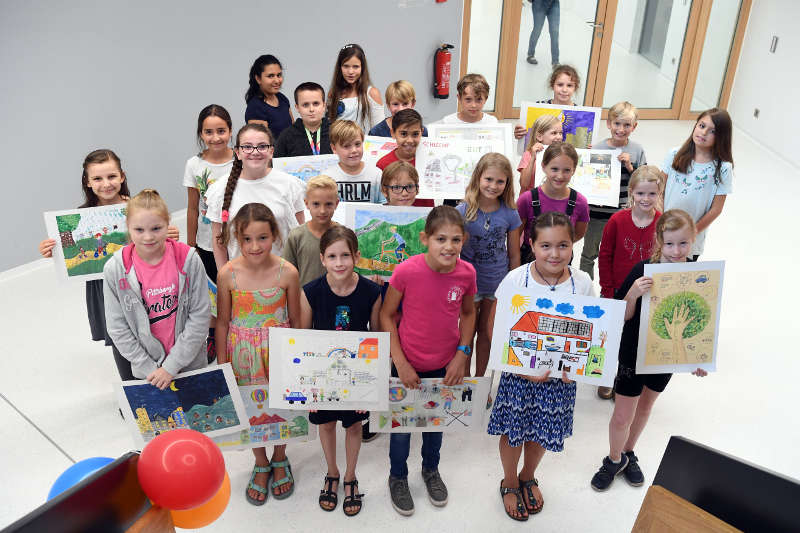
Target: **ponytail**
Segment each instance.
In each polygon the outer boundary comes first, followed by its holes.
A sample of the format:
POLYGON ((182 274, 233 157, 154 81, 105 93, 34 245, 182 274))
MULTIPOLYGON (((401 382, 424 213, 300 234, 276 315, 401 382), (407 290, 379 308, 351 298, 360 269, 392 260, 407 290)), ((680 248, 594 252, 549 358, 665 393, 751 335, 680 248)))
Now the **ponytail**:
MULTIPOLYGON (((226 212, 230 206, 235 189, 242 170, 242 163, 234 150, 234 159, 231 171, 227 182, 223 200, 222 213, 226 212)), ((224 247, 226 247, 229 241, 228 218, 223 216, 222 229, 221 233, 217 238, 219 243, 224 247)))

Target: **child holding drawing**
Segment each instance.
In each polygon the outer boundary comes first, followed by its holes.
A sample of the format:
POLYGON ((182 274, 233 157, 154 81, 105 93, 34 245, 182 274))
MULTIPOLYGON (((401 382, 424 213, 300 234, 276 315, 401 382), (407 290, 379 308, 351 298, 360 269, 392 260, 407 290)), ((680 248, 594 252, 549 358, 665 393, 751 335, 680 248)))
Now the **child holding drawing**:
MULTIPOLYGON (((644 477, 633 450, 646 425, 653 406, 660 393, 664 391, 671 378, 671 374, 636 374, 636 365, 639 337, 641 306, 641 298, 652 288, 653 278, 644 275, 644 265, 648 263, 683 263, 690 259, 696 236, 696 228, 693 218, 685 211, 674 209, 665 212, 658 220, 655 231, 655 243, 651 257, 636 264, 616 292, 615 298, 626 300, 625 322, 620 343, 618 369, 614 386, 615 398, 614 412, 609 423, 610 454, 602 460, 602 465, 591 481, 592 488, 598 491, 605 491, 610 487, 616 476, 623 474, 627 482, 633 486, 641 486, 644 482, 644 477)), ((685 327, 691 322, 691 317, 676 314, 671 327, 681 324, 685 327)), ((699 368, 692 373, 700 378, 708 372, 699 368)))
POLYGON ((561 121, 557 116, 545 114, 536 119, 531 129, 531 134, 517 169, 520 173, 520 189, 521 193, 531 189, 535 185, 536 155, 548 146, 556 142, 561 142, 563 138, 563 129, 561 121))
MULTIPOLYGON (((576 69, 569 65, 555 65, 548 81, 548 85, 553 91, 553 97, 548 99, 539 100, 535 103, 542 103, 563 106, 572 106, 576 105, 573 99, 574 94, 580 85, 580 77, 576 69)), ((529 147, 533 129, 530 129, 525 137, 525 144, 529 147)), ((562 142, 564 138, 562 135, 562 142)))
MULTIPOLYGON (((477 289, 475 271, 471 265, 459 258, 465 235, 463 219, 454 207, 440 206, 433 209, 427 217, 424 231, 420 237, 427 250, 424 254, 413 256, 396 267, 390 280, 387 295, 380 312, 381 329, 390 332, 391 341, 392 375, 400 378, 406 388, 417 388, 422 377, 443 377, 445 385, 461 384, 471 352, 469 344, 474 336, 475 310, 473 299, 477 289), (398 326, 394 319, 402 298, 403 312, 398 326)), ((410 433, 392 433, 390 439, 390 464, 389 487, 392 505, 397 512, 406 516, 413 514, 414 506, 407 479, 408 473, 407 461, 410 449, 410 433)), ((449 493, 438 471, 442 432, 425 432, 422 436, 422 475, 431 503, 436 506, 446 505, 449 493)))
MULTIPOLYGON (((267 384, 269 379, 269 327, 298 327, 300 320, 298 273, 292 265, 272 252, 273 242, 281 239, 278 222, 270 209, 261 203, 248 203, 241 207, 232 221, 233 232, 242 254, 226 263, 219 271, 218 282, 217 358, 218 364, 231 363, 239 385, 267 384)), ((275 446, 271 460, 267 460, 266 448, 254 448, 255 464, 245 494, 248 502, 258 506, 265 504, 268 494, 266 486, 272 471, 272 494, 277 499, 289 498, 294 489, 294 480, 285 451, 286 445, 275 446)))
MULTIPOLYGON (((352 229, 337 225, 328 229, 321 237, 318 248, 320 260, 327 271, 325 275, 304 285, 300 299, 301 311, 300 328, 307 329, 359 331, 379 331, 380 288, 373 282, 354 272, 354 266, 360 257, 357 238, 352 229)), ((362 505, 362 495, 358 493, 358 484, 355 471, 362 438, 362 421, 368 417, 368 412, 348 410, 321 410, 311 412, 308 419, 319 426, 319 435, 328 468, 319 498, 319 506, 326 511, 334 511, 338 502, 338 486, 340 478, 336 457, 336 422, 340 420, 345 431, 346 469, 344 476, 345 497, 343 503, 344 515, 354 516, 360 512, 362 505)))
MULTIPOLYGON (((500 485, 500 492, 507 515, 516 521, 526 521, 530 515, 540 512, 544 503, 535 472, 546 450, 557 452, 563 451, 564 439, 572 435, 576 385, 566 377, 565 371, 560 378, 550 378, 549 371, 541 377, 502 373, 488 426, 488 434, 501 436, 499 446, 504 475, 500 485), (523 468, 518 472, 518 462, 524 449, 523 468)), ((552 291, 594 297, 592 282, 588 275, 569 266, 575 237, 569 217, 561 212, 546 212, 536 218, 531 230, 531 243, 536 259, 509 272, 498 287, 498 292, 506 285, 536 288, 545 295, 552 291)), ((496 299, 491 314, 490 329, 494 324, 496 310, 496 299)))
MULTIPOLYGON (((465 193, 464 201, 458 205, 457 209, 464 219, 466 231, 469 236, 461 251, 461 258, 472 264, 476 271, 477 281, 477 293, 475 297, 477 339, 475 343, 475 356, 476 361, 475 376, 484 376, 488 362, 492 331, 488 329, 490 314, 495 302, 494 291, 507 273, 520 265, 519 244, 521 223, 515 204, 511 164, 503 154, 489 153, 482 156, 476 165, 465 193)), ((466 375, 470 375, 470 369, 466 368, 466 375)))
MULTIPOLYGON (((84 197, 84 203, 77 208, 85 208, 119 204, 127 202, 130 195, 125 173, 121 168, 121 161, 113 151, 106 149, 99 149, 91 152, 85 157, 82 167, 81 187, 84 197)), ((111 346, 114 359, 121 380, 134 380, 130 361, 124 357, 114 345, 107 331, 103 292, 103 279, 86 281, 85 296, 92 341, 105 341, 105 346, 111 346)), ((56 240, 47 238, 39 243, 39 253, 46 258, 52 257, 52 251, 56 244, 56 240)), ((168 237, 177 240, 179 236, 177 228, 168 226, 168 237)))

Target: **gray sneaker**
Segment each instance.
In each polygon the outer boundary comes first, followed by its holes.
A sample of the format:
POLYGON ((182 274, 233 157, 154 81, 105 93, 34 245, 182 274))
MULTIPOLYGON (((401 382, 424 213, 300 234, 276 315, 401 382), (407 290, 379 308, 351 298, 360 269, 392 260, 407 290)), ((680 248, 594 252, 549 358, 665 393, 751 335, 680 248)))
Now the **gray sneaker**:
POLYGON ((430 502, 435 506, 441 507, 447 504, 448 500, 448 490, 441 477, 438 470, 428 470, 422 469, 422 477, 426 486, 430 502))
POLYGON ((404 516, 411 516, 414 512, 414 503, 409 488, 407 478, 396 478, 390 475, 388 482, 389 486, 391 501, 393 508, 400 514, 404 516))

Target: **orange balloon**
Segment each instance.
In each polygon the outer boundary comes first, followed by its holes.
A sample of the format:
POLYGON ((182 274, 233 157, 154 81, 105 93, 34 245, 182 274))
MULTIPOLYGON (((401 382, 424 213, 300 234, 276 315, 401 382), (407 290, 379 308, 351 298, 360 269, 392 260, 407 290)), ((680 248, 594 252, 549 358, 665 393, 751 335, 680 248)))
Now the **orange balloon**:
POLYGON ((172 510, 171 513, 175 527, 186 529, 195 529, 204 527, 214 522, 225 510, 229 502, 231 490, 231 486, 228 474, 226 471, 222 485, 216 494, 207 502, 197 507, 186 510, 172 510))

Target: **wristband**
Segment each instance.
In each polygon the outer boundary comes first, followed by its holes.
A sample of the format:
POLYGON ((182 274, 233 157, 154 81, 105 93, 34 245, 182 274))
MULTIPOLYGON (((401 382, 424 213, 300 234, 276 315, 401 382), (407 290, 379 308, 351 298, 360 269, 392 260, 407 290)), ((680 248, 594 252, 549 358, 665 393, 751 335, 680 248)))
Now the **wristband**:
POLYGON ((472 348, 470 346, 466 345, 460 345, 457 347, 457 351, 462 351, 468 358, 471 357, 472 352, 472 348))

